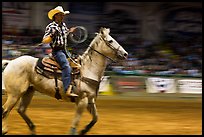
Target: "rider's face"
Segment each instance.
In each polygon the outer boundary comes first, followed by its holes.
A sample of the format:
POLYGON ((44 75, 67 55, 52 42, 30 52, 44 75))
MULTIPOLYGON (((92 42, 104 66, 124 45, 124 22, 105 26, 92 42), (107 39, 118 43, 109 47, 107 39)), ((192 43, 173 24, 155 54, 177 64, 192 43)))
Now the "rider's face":
POLYGON ((62 22, 64 18, 65 15, 62 13, 57 13, 55 16, 55 20, 58 22, 62 22))

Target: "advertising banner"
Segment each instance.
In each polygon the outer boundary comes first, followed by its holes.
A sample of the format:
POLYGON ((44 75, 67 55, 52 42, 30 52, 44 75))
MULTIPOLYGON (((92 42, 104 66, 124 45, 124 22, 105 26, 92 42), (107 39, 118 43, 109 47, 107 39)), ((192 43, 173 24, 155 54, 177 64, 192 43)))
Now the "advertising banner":
POLYGON ((158 78, 150 77, 152 78, 147 78, 146 81, 146 92, 151 93, 176 93, 176 87, 175 80, 173 79, 162 78, 158 78))
POLYGON ((179 80, 177 81, 178 85, 178 87, 179 93, 183 93, 202 94, 202 80, 195 80, 191 79, 193 80, 189 79, 182 79, 184 80, 179 80))
POLYGON ((114 91, 117 92, 123 93, 128 92, 144 92, 145 90, 145 79, 144 77, 136 76, 112 76, 110 81, 112 86, 113 86, 114 91))
POLYGON ((113 93, 112 86, 110 84, 110 76, 104 76, 103 75, 102 80, 99 87, 99 94, 102 95, 112 95, 113 93))

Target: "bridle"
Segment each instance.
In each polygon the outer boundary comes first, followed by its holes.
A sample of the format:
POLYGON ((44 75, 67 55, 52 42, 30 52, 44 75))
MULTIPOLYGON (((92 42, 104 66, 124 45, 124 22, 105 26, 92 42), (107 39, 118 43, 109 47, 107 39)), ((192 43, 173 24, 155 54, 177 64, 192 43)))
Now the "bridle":
MULTIPOLYGON (((98 81, 95 80, 91 78, 86 77, 82 77, 79 79, 83 82, 84 82, 92 87, 94 87, 95 90, 96 88, 96 95, 97 97, 100 81, 101 83, 102 79, 98 81)), ((102 39, 105 43, 106 45, 114 51, 117 56, 122 57, 122 54, 120 50, 119 52, 120 46, 121 48, 120 44, 116 49, 111 43, 112 43, 112 40, 108 41, 101 35, 99 33, 100 39, 102 39)), ((87 46, 91 49, 89 50, 92 50, 99 54, 100 55, 114 62, 118 62, 117 61, 103 54, 92 47, 92 45, 87 46)))
MULTIPOLYGON (((94 88, 96 92, 96 96, 98 95, 98 91, 100 83, 102 80, 102 79, 98 81, 95 80, 91 78, 86 77, 82 77, 79 79, 83 82, 84 82, 94 88)), ((105 43, 106 45, 114 51, 117 56, 120 56, 119 53, 120 55, 120 51, 119 50, 121 46, 118 46, 118 48, 116 48, 110 43, 113 41, 109 41, 105 40, 105 38, 101 35, 99 33, 100 39, 102 39, 105 43)), ((89 50, 92 50, 99 54, 100 55, 114 62, 115 62, 117 61, 107 56, 96 50, 96 49, 92 47, 92 45, 87 46, 91 49, 89 50)))
MULTIPOLYGON (((121 57, 122 55, 122 54, 119 50, 121 46, 118 46, 118 48, 116 48, 111 44, 112 40, 110 41, 105 40, 103 36, 99 35, 101 39, 105 42, 106 45, 114 51, 117 56, 117 57, 121 57)), ((91 46, 90 47, 89 45, 90 49, 103 56, 106 58, 107 58, 112 61, 114 62, 118 62, 117 61, 101 53, 95 49, 91 46)))

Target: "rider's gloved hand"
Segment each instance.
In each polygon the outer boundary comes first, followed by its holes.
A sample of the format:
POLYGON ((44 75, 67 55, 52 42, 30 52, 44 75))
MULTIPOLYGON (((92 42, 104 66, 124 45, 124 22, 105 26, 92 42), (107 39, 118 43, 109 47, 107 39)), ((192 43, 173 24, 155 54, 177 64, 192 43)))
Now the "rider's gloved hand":
POLYGON ((75 32, 73 31, 77 28, 75 27, 71 27, 69 30, 70 33, 75 32))

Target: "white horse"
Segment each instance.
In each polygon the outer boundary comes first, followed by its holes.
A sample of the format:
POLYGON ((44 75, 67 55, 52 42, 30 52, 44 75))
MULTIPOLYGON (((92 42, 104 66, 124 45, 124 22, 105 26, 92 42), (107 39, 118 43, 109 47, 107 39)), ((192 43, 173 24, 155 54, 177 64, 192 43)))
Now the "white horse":
MULTIPOLYGON (((71 125, 70 134, 77 134, 77 126, 79 122, 84 109, 85 107, 89 111, 92 116, 92 119, 80 133, 80 134, 84 134, 88 132, 91 128, 97 121, 98 117, 95 101, 97 94, 100 82, 106 68, 108 59, 116 60, 121 59, 127 59, 128 54, 123 48, 115 39, 110 36, 110 28, 101 28, 99 32, 96 36, 92 41, 89 46, 81 57, 81 61, 80 76, 73 81, 76 83, 75 93, 79 95, 75 100, 76 105, 76 109, 75 116, 71 125)), ((2 107, 2 134, 6 134, 8 131, 6 121, 10 112, 17 102, 20 100, 17 110, 20 115, 26 122, 32 134, 36 134, 35 126, 29 117, 25 113, 28 106, 32 98, 35 91, 37 91, 52 97, 55 97, 56 92, 55 87, 55 79, 51 79, 43 76, 37 73, 35 69, 38 60, 39 59, 31 56, 21 56, 9 62, 3 72, 3 78, 5 86, 5 92, 7 92, 7 99, 5 103, 2 107)), ((70 101, 70 98, 66 96, 63 90, 62 85, 62 81, 58 79, 57 81, 58 83, 59 91, 62 100, 66 101, 70 101)))

